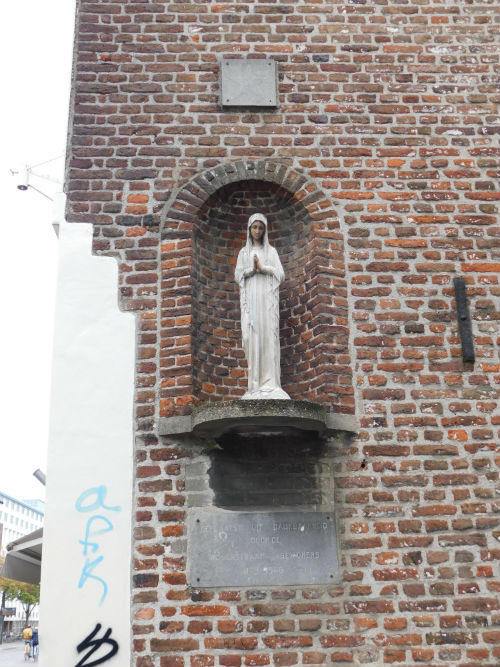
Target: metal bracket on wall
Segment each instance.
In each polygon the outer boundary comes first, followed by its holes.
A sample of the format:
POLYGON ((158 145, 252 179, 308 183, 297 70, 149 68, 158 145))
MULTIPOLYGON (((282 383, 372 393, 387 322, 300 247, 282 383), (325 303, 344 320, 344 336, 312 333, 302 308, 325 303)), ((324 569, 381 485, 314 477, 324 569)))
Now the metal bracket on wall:
POLYGON ((467 299, 465 279, 461 277, 454 277, 453 281, 455 293, 457 319, 461 341, 462 353, 462 358, 464 362, 475 362, 475 357, 473 340, 470 316, 467 303, 467 299))

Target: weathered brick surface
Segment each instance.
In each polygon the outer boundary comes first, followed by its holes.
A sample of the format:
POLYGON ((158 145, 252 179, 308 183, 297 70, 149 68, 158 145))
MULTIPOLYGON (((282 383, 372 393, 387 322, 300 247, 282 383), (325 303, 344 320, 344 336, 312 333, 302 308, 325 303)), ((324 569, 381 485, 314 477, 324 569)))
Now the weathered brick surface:
POLYGON ((366 664, 447 667, 497 666, 500 658, 498 447, 500 423, 499 288, 498 7, 494 0, 373 0, 282 0, 228 3, 111 1, 79 4, 67 178, 69 220, 94 224, 94 252, 115 257, 118 263, 120 306, 137 314, 136 432, 137 454, 134 586, 134 665, 161 667, 366 664), (311 398, 342 412, 356 412, 361 426, 353 442, 333 442, 331 452, 341 556, 340 583, 326 587, 286 587, 206 591, 188 588, 185 582, 185 519, 192 492, 186 489, 186 464, 199 461, 196 452, 180 441, 159 439, 154 428, 160 415, 188 413, 195 402, 239 397, 244 388, 244 359, 239 342, 238 302, 232 272, 247 215, 262 206, 269 212, 274 242, 283 258, 288 278, 282 289, 283 383, 294 398, 311 398), (223 57, 272 57, 280 62, 278 110, 218 108, 218 67, 223 57), (452 280, 458 274, 466 279, 476 356, 475 365, 462 364, 452 280))

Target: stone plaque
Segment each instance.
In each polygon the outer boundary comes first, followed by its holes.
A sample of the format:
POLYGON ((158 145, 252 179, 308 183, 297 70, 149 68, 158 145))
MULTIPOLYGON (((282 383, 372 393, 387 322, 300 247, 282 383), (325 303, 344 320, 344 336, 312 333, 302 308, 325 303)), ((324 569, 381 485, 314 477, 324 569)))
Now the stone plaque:
POLYGON ((195 587, 208 587, 278 585, 309 585, 333 583, 337 580, 338 564, 335 518, 333 512, 233 512, 208 508, 191 510, 188 525, 188 583, 195 587))
POLYGON ((276 107, 278 102, 277 95, 277 62, 271 59, 223 59, 220 65, 220 80, 221 102, 222 106, 249 106, 276 107))

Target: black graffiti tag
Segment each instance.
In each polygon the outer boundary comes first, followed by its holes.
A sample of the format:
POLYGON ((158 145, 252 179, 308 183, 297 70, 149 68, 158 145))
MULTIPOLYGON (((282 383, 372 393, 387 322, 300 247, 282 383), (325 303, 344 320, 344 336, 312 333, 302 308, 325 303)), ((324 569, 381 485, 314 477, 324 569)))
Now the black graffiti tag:
POLYGON ((113 657, 118 651, 119 646, 117 642, 111 638, 112 629, 110 628, 104 633, 103 637, 94 639, 101 629, 101 624, 97 623, 94 629, 77 647, 78 654, 87 649, 90 649, 82 658, 75 667, 95 667, 105 662, 113 657), (86 662, 99 648, 107 643, 110 647, 110 648, 107 654, 101 657, 95 659, 91 662, 86 662))

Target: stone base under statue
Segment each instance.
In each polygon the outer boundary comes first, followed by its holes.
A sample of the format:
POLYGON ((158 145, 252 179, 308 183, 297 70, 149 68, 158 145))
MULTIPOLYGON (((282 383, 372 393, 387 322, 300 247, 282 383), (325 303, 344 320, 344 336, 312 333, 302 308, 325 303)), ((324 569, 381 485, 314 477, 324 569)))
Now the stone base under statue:
POLYGON ((279 387, 278 387, 268 391, 262 389, 252 392, 247 392, 242 396, 241 400, 291 400, 289 395, 285 391, 279 387))
POLYGON ((159 435, 189 434, 204 440, 211 440, 231 432, 242 434, 249 433, 276 433, 294 431, 312 431, 323 437, 330 437, 339 431, 356 432, 358 428, 356 419, 350 415, 327 413, 326 408, 319 404, 307 401, 275 399, 261 399, 255 400, 248 399, 208 403, 194 408, 191 415, 159 419, 159 435))

